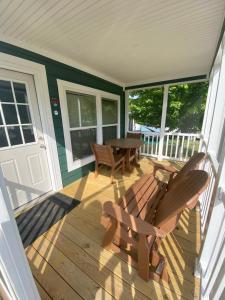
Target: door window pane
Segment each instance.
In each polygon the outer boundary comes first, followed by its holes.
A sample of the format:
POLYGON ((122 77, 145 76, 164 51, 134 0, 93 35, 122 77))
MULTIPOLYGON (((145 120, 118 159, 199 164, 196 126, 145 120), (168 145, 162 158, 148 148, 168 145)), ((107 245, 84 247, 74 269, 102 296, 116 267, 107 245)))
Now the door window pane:
POLYGON ((96 100, 94 96, 88 95, 79 95, 80 106, 81 112, 81 126, 94 126, 97 124, 96 119, 96 100))
POLYGON ((66 95, 67 99, 67 103, 69 119, 70 128, 80 127, 79 115, 78 104, 78 96, 76 94, 68 93, 67 91, 66 95))
POLYGON ((5 147, 9 146, 8 145, 7 139, 6 136, 5 130, 2 126, 0 129, 0 148, 5 147))
POLYGON ((14 102, 13 95, 11 87, 11 83, 9 81, 1 80, 0 81, 0 102, 14 102))
POLYGON ((16 101, 19 103, 26 103, 28 102, 26 88, 25 84, 21 83, 15 83, 14 81, 13 85, 16 98, 16 101))
POLYGON ((80 130, 75 130, 70 132, 71 138, 72 149, 73 159, 74 161, 80 159, 82 159, 91 155, 92 155, 91 146, 90 148, 90 143, 95 143, 96 141, 96 129, 94 128, 90 129, 80 130))
POLYGON ((30 125, 25 125, 27 126, 22 126, 23 133, 24 137, 25 143, 30 143, 35 142, 35 138, 33 130, 33 127, 30 125))
POLYGON ((29 106, 27 105, 18 105, 18 109, 21 123, 23 124, 32 123, 31 117, 30 115, 29 106))
POLYGON ((4 115, 5 121, 7 125, 12 124, 18 124, 18 120, 15 106, 14 104, 2 104, 2 107, 4 115))
POLYGON ((116 100, 112 100, 103 98, 102 101, 102 120, 104 125, 109 124, 114 124, 118 123, 118 115, 117 106, 117 102, 116 100))
POLYGON ((21 144, 23 143, 21 135, 20 128, 19 126, 11 126, 7 127, 8 132, 11 145, 16 145, 21 144))
POLYGON ((110 126, 108 127, 103 127, 103 143, 104 143, 108 140, 117 138, 117 126, 110 126))

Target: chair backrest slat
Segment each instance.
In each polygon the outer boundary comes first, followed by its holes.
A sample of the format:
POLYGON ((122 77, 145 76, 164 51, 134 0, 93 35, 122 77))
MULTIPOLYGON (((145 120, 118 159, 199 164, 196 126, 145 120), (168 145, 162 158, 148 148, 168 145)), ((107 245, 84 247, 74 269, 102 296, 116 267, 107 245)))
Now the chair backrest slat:
POLYGON ((140 141, 142 134, 141 132, 127 132, 127 136, 125 137, 133 139, 139 139, 140 141))
POLYGON ((100 164, 102 164, 101 163, 106 165, 111 166, 114 164, 113 150, 112 150, 111 146, 107 145, 91 144, 92 150, 95 156, 96 161, 100 164))

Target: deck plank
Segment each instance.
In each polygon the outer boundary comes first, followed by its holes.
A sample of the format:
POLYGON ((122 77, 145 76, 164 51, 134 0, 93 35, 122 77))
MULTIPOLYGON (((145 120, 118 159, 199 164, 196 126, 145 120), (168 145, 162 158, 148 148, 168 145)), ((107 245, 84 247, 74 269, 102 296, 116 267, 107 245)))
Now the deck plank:
POLYGON ((51 266, 32 246, 26 247, 26 253, 33 275, 40 284, 48 294, 51 298, 59 300, 64 299, 71 299, 80 300, 82 299, 75 290, 72 289, 66 282, 51 266))
POLYGON ((35 278, 36 287, 37 285, 38 290, 41 300, 50 300, 54 298, 51 298, 41 285, 39 283, 35 278))
MULTIPOLYGON (((100 247, 96 242, 89 238, 74 227, 65 221, 61 227, 60 234, 65 236, 73 242, 77 244, 86 252, 94 258, 98 260, 104 266, 109 269, 131 285, 132 284, 140 291, 147 296, 155 294, 162 294, 163 298, 167 298, 172 299, 176 298, 183 299, 182 294, 183 292, 181 288, 179 287, 178 282, 183 281, 184 278, 175 278, 176 282, 175 281, 172 287, 164 282, 161 284, 152 281, 144 282, 138 275, 136 270, 130 266, 129 266, 113 253, 100 247)), ((46 233, 46 237, 50 239, 53 238, 58 230, 56 227, 52 227, 51 230, 46 233)), ((193 288, 192 283, 186 282, 185 288, 188 288, 186 294, 193 295, 193 288)))
POLYGON ((144 300, 149 299, 122 280, 114 273, 100 264, 98 259, 93 258, 80 247, 62 234, 58 234, 56 239, 55 237, 55 233, 50 237, 50 230, 45 238, 44 235, 34 242, 34 247, 38 248, 41 255, 45 255, 46 249, 53 247, 55 254, 51 254, 49 257, 45 257, 52 266, 59 271, 61 275, 68 283, 73 284, 72 286, 77 289, 76 284, 78 284, 80 289, 81 289, 80 294, 85 287, 82 286, 85 285, 88 292, 92 291, 92 295, 81 295, 86 299, 101 299, 102 296, 105 299, 113 299, 109 294, 113 294, 116 299, 132 299, 136 294, 137 299, 144 300), (92 280, 92 282, 97 282, 92 287, 88 285, 88 280, 78 276, 74 271, 69 264, 65 264, 69 257, 70 264, 75 265, 80 269, 80 275, 88 275, 92 280), (62 269, 61 264, 64 264, 65 271, 62 269), (55 256, 54 262, 51 257, 55 256), (98 288, 101 284, 102 289, 98 288), (59 261, 63 261, 60 265, 59 261), (59 253, 62 255, 61 259, 59 253), (96 292, 97 288, 98 294, 96 292))

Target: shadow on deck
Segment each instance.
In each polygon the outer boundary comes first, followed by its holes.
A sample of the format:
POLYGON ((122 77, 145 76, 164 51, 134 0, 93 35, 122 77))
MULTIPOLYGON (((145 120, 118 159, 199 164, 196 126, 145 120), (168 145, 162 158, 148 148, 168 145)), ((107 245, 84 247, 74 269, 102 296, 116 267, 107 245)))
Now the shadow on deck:
MULTIPOLYGON (((153 281, 145 282, 138 275, 136 270, 127 264, 112 252, 101 248, 101 244, 105 230, 100 223, 103 203, 108 200, 117 202, 131 184, 145 173, 152 172, 151 160, 143 157, 140 162, 142 168, 133 170, 131 174, 127 173, 123 176, 117 174, 115 185, 110 185, 109 172, 104 168, 96 180, 92 173, 64 188, 60 194, 81 201, 79 205, 71 210, 38 237, 33 243, 26 248, 26 254, 42 299, 128 299, 198 299, 199 283, 193 276, 194 265, 200 242, 198 212, 185 210, 175 231, 166 238, 161 247, 162 254, 166 256, 171 280, 170 285, 163 282, 159 284, 153 281)), ((159 174, 160 180, 167 180, 166 173, 159 174)))

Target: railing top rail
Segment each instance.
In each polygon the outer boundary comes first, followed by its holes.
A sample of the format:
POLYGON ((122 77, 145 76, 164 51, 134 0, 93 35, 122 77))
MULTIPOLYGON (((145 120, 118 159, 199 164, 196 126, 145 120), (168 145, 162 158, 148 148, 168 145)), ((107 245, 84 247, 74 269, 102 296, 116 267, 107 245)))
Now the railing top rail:
POLYGON ((169 135, 173 136, 171 135, 178 136, 176 135, 182 136, 186 136, 199 137, 199 139, 201 135, 200 134, 192 133, 184 133, 176 132, 174 133, 166 132, 165 135, 169 135))
MULTIPOLYGON (((192 133, 181 133, 177 132, 173 133, 167 132, 163 134, 166 136, 187 136, 200 138, 201 136, 200 134, 192 133)), ((143 135, 148 136, 159 136, 160 134, 160 132, 141 132, 143 135)))
POLYGON ((143 135, 148 136, 158 136, 161 134, 157 132, 158 133, 154 132, 141 132, 143 135))

